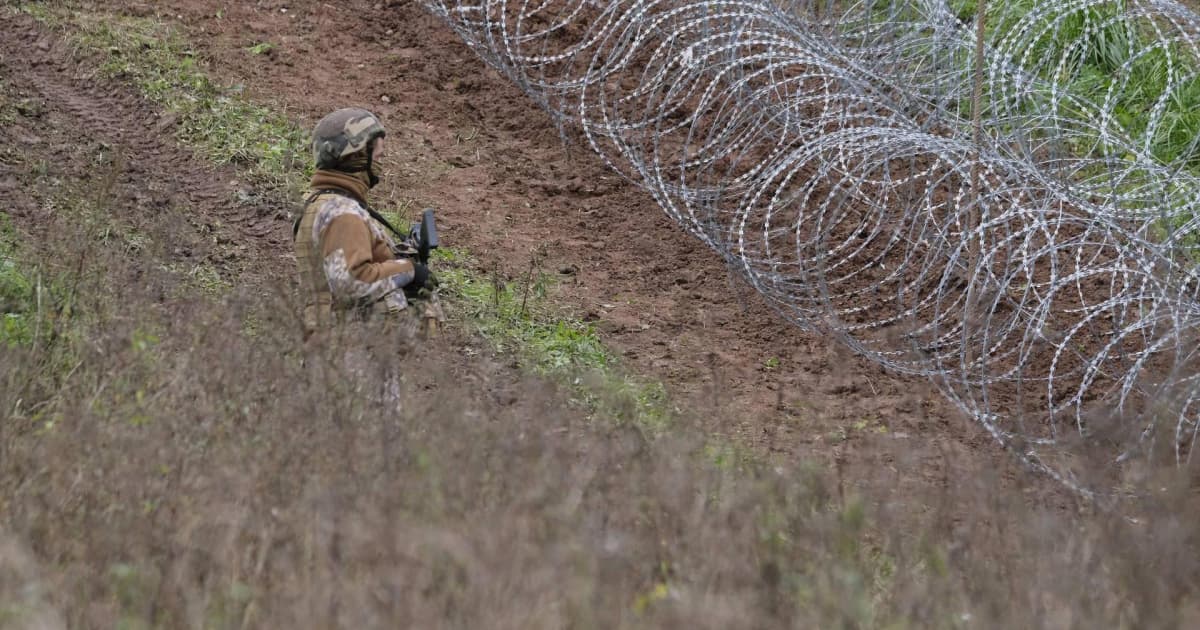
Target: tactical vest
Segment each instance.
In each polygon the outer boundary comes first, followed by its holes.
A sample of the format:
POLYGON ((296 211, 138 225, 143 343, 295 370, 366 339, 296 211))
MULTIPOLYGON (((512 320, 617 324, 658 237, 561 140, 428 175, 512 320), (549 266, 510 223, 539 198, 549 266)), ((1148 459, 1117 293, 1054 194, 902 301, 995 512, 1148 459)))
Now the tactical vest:
MULTIPOLYGON (((313 240, 313 226, 318 214, 321 199, 335 194, 354 199, 344 191, 333 188, 316 190, 305 200, 302 213, 293 224, 293 235, 295 252, 304 304, 303 318, 306 338, 317 330, 328 329, 333 323, 347 321, 345 317, 365 321, 384 312, 383 303, 379 301, 355 305, 349 308, 337 308, 324 273, 324 262, 319 244, 313 240)), ((435 298, 431 300, 423 300, 421 309, 411 309, 411 318, 424 335, 434 335, 444 318, 440 304, 435 298)), ((355 200, 369 215, 400 239, 405 237, 381 215, 371 208, 355 200)))
POLYGON ((293 226, 294 248, 299 274, 300 288, 304 304, 303 318, 306 336, 316 330, 329 328, 333 320, 332 295, 324 274, 324 264, 319 245, 313 239, 313 226, 319 206, 318 200, 332 193, 325 191, 318 191, 306 199, 302 214, 293 226))

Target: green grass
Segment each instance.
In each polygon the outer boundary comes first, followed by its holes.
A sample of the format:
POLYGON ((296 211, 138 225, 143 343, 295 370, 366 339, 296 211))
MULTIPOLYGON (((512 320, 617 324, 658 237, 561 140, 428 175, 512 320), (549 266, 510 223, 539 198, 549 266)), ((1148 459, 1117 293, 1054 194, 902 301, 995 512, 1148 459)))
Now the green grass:
POLYGON ((34 335, 34 318, 36 310, 36 298, 37 282, 18 263, 15 232, 7 215, 0 213, 0 319, 0 344, 9 345, 24 345, 32 342, 34 335))
POLYGON ((231 290, 232 284, 222 276, 221 272, 211 264, 204 263, 190 264, 171 263, 163 266, 163 269, 183 279, 184 283, 181 287, 191 291, 197 291, 206 296, 217 298, 231 290))
MULTIPOLYGON (((1046 4, 1035 0, 1007 0, 988 4, 987 38, 992 41, 1011 35, 1019 28, 1038 35, 1020 47, 1017 62, 1046 81, 1067 85, 1069 97, 1058 113, 1089 134, 1096 116, 1110 98, 1114 122, 1128 138, 1138 145, 1148 141, 1151 155, 1164 164, 1180 164, 1200 175, 1200 143, 1195 142, 1200 129, 1200 78, 1196 77, 1197 61, 1177 44, 1156 44, 1157 34, 1126 17, 1124 0, 1118 0, 1086 8, 1063 8, 1061 13, 1048 13, 1046 4), (1163 123, 1147 138, 1150 118, 1161 101, 1163 123), (1028 17, 1035 7, 1043 11, 1039 23, 1029 27, 1028 17)), ((1106 145, 1097 136, 1072 139, 1072 149, 1079 156, 1134 158, 1114 153, 1118 147, 1106 145)), ((976 0, 950 0, 950 7, 965 24, 974 24, 976 0)), ((1037 101, 1049 101, 1049 92, 1032 97, 1037 101)), ((969 103, 960 111, 969 113, 969 103)))
POLYGON ((622 368, 619 361, 603 343, 592 325, 554 308, 551 302, 553 282, 546 274, 534 271, 521 280, 513 282, 496 279, 474 270, 470 255, 459 249, 440 249, 435 252, 436 269, 445 295, 455 307, 455 316, 461 324, 489 341, 496 351, 517 356, 527 368, 541 375, 551 377, 571 387, 577 398, 593 410, 653 432, 667 428, 674 412, 662 383, 634 377, 622 368))
POLYGON ((274 46, 269 42, 262 42, 247 48, 247 51, 254 55, 262 55, 267 54, 273 50, 274 46))
POLYGON ((10 348, 25 347, 40 343, 44 347, 66 332, 59 324, 70 319, 73 311, 73 283, 56 275, 48 274, 39 266, 31 263, 28 252, 22 250, 17 234, 8 216, 0 213, 0 345, 10 348))

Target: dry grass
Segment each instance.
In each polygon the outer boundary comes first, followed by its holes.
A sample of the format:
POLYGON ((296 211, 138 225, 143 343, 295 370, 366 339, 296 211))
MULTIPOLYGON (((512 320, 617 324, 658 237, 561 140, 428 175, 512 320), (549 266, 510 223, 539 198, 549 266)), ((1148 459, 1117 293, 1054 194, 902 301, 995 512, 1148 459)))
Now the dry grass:
MULTIPOLYGON (((585 412, 559 387, 467 348, 488 344, 456 333, 430 344, 409 345, 373 324, 349 327, 323 344, 301 345, 291 294, 258 277, 226 292, 206 291, 169 263, 173 249, 200 239, 182 207, 147 211, 123 196, 116 175, 80 183, 78 173, 102 167, 32 154, 5 158, 19 174, 46 159, 48 173, 24 178, 11 223, 0 230, 4 319, 17 332, 0 340, 0 628, 995 628, 1177 628, 1200 624, 1197 588, 1200 521, 1191 478, 1166 472, 1144 499, 1113 515, 1063 500, 1041 501, 997 478, 952 476, 913 494, 882 468, 877 479, 852 483, 813 463, 726 456, 699 428, 722 411, 697 402, 653 438, 615 411, 585 412)), ((864 443, 906 476, 912 474, 901 441, 864 443)), ((63 159, 86 160, 86 145, 63 159)))
POLYGON ((102 273, 79 283, 69 268, 51 276, 55 286, 69 286, 78 315, 43 323, 53 332, 38 343, 0 348, 0 548, 0 626, 39 628, 375 628, 600 628, 655 627, 988 628, 992 627, 1173 628, 1196 621, 1197 519, 1182 482, 1139 507, 1139 521, 1076 509, 1037 508, 993 479, 955 479, 921 497, 892 495, 887 481, 851 490, 830 472, 799 464, 714 461, 701 432, 684 419, 666 436, 650 439, 631 425, 584 418, 554 387, 485 359, 460 359, 457 350, 474 340, 451 337, 423 346, 364 344, 363 339, 394 339, 371 324, 348 328, 325 344, 305 348, 297 341, 293 304, 258 291, 171 305, 158 298, 173 276, 102 242, 90 255, 102 273))

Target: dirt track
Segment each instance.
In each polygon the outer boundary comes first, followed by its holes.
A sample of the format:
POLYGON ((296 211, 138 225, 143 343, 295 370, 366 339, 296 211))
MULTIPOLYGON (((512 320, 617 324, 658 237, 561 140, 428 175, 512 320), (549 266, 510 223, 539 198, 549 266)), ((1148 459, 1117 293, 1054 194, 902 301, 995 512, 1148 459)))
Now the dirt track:
POLYGON ((105 82, 97 82, 92 74, 72 63, 62 42, 28 22, 25 29, 14 32, 0 44, 0 74, 32 107, 26 131, 14 126, 5 139, 6 146, 36 145, 24 156, 51 155, 47 171, 41 178, 15 168, 9 176, 9 185, 31 194, 14 196, 14 214, 37 212, 37 201, 64 182, 83 191, 103 184, 112 175, 113 213, 133 229, 147 221, 174 221, 177 240, 159 255, 163 260, 185 264, 204 261, 214 264, 226 279, 255 278, 253 260, 268 252, 277 252, 286 245, 287 233, 279 220, 278 209, 237 201, 238 176, 231 168, 216 168, 179 147, 165 132, 171 125, 133 91, 105 82))
MULTIPOLYGON (((957 475, 997 471, 1010 478, 1018 469, 1000 449, 922 380, 891 376, 830 342, 780 321, 756 296, 732 282, 718 257, 678 229, 644 193, 621 182, 581 146, 564 146, 549 119, 508 82, 483 64, 446 28, 415 3, 353 1, 336 5, 317 1, 236 3, 201 0, 172 0, 154 3, 100 2, 112 11, 155 16, 184 30, 214 74, 245 86, 248 96, 310 124, 331 108, 354 104, 370 107, 385 117, 390 130, 388 176, 378 190, 379 205, 430 205, 439 208, 444 241, 472 252, 491 271, 514 278, 526 272, 534 249, 545 247, 544 268, 560 276, 560 297, 566 306, 597 324, 603 339, 641 373, 663 379, 679 401, 709 413, 711 431, 733 435, 783 457, 813 456, 835 460, 852 477, 893 476, 906 485, 944 484, 957 475), (246 48, 264 41, 274 45, 269 55, 251 55, 246 48)), ((272 260, 291 270, 283 209, 233 205, 236 177, 184 154, 166 139, 171 129, 130 92, 93 84, 68 62, 67 51, 28 20, 3 45, 5 79, 43 100, 54 127, 83 129, 132 156, 121 182, 140 209, 187 206, 200 232, 221 231, 220 239, 200 239, 172 255, 213 259, 232 281, 270 280, 253 261, 272 260), (33 51, 33 64, 12 62, 33 51), (209 242, 225 243, 218 251, 205 251, 209 242)))

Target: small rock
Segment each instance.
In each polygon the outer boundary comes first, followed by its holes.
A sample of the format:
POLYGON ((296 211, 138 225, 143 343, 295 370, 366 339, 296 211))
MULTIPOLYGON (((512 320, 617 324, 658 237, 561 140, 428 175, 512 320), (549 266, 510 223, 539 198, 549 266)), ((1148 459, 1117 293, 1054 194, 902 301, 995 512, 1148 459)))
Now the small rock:
POLYGON ((380 100, 384 103, 387 104, 391 102, 391 100, 389 96, 385 95, 382 95, 380 100))

